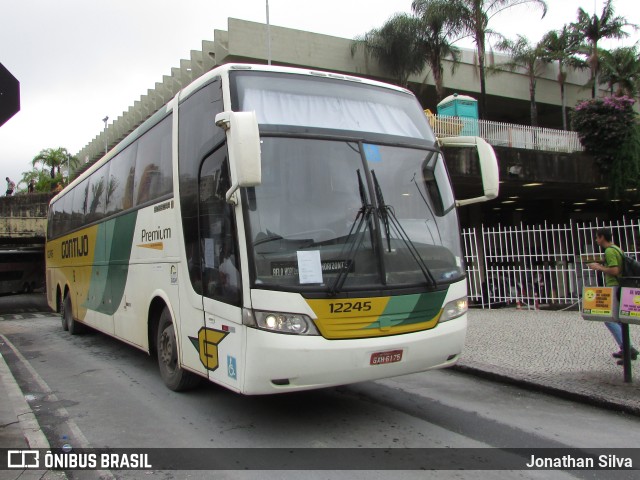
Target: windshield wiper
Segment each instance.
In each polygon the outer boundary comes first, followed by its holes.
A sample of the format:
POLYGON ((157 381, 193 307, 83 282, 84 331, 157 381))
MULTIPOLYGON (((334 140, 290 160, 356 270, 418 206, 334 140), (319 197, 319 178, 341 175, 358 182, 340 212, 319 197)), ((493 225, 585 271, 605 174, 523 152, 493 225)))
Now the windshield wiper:
POLYGON ((329 290, 330 295, 334 295, 341 290, 347 277, 356 254, 360 247, 365 236, 363 226, 367 224, 373 212, 373 206, 367 202, 366 192, 359 168, 357 172, 360 196, 362 205, 357 214, 346 237, 339 256, 342 257, 349 242, 353 237, 354 239, 346 255, 345 261, 337 275, 335 280, 329 290))
POLYGON ((384 224, 385 234, 387 241, 388 252, 391 252, 391 240, 390 231, 392 226, 395 232, 404 243, 413 258, 422 272, 427 282, 434 286, 438 284, 419 253, 415 245, 401 225, 394 212, 391 206, 386 205, 383 194, 374 170, 371 171, 378 206, 377 209, 379 215, 384 224))

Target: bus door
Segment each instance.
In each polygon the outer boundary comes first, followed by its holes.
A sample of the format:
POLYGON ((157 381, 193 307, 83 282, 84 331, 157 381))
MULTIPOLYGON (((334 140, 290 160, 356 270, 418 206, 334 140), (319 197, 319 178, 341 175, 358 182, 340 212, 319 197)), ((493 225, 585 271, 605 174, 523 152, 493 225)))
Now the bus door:
POLYGON ((228 152, 225 143, 203 160, 200 168, 198 217, 201 254, 202 295, 205 330, 199 335, 206 337, 204 342, 200 341, 200 347, 206 350, 200 354, 210 379, 236 390, 240 389, 241 381, 238 371, 240 364, 242 321, 241 296, 242 288, 239 259, 237 231, 233 207, 226 200, 225 195, 230 186, 228 152))

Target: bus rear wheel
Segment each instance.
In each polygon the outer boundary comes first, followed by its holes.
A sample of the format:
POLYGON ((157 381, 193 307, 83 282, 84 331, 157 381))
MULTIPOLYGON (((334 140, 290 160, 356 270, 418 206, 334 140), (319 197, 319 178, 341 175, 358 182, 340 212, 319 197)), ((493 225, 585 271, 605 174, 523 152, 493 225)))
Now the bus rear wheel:
POLYGON ((67 302, 68 296, 69 295, 66 295, 63 301, 60 309, 61 323, 64 331, 68 331, 67 311, 71 312, 71 303, 70 298, 67 302))
POLYGON ((179 366, 176 337, 174 326, 167 308, 165 307, 160 315, 157 338, 157 354, 159 367, 161 376, 166 386, 173 391, 183 391, 194 388, 200 383, 200 377, 184 370, 179 366))
POLYGON ((69 293, 67 293, 64 298, 62 312, 62 322, 64 330, 68 330, 71 335, 75 335, 85 333, 85 326, 73 319, 72 303, 71 298, 69 293))

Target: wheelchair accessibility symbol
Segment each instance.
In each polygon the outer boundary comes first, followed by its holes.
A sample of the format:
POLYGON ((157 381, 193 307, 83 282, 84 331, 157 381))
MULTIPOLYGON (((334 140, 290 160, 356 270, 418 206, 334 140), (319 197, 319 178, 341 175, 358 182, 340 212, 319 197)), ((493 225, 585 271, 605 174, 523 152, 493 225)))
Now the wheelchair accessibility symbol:
POLYGON ((237 376, 236 361, 235 357, 228 355, 227 356, 227 364, 228 376, 233 379, 237 381, 237 376))

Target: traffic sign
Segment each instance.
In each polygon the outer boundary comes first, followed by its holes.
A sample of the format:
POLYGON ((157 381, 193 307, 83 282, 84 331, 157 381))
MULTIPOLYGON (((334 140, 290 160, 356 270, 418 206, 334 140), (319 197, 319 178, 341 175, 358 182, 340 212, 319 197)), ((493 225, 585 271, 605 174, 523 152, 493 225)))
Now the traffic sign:
POLYGON ((1 126, 20 110, 20 83, 0 62, 0 126, 1 126))

